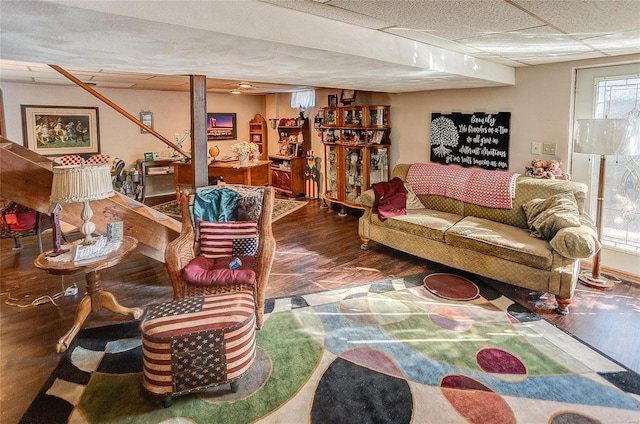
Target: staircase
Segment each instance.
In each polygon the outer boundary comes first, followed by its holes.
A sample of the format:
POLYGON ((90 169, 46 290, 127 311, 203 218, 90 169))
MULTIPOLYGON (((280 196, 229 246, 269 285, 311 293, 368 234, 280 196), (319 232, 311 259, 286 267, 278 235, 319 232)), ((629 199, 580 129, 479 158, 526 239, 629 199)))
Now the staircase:
MULTIPOLYGON (((137 251, 151 258, 164 262, 164 251, 167 244, 180 234, 181 224, 177 221, 117 192, 113 197, 91 202, 91 207, 94 213, 92 220, 96 225, 97 233, 105 233, 106 224, 115 215, 124 223, 124 234, 134 237, 139 241, 137 251)), ((49 199, 53 175, 52 170, 53 164, 51 160, 5 138, 0 136, 0 197, 16 202, 45 214, 49 214, 49 199)), ((60 216, 61 221, 78 227, 82 225, 81 213, 82 203, 64 204, 60 216)))

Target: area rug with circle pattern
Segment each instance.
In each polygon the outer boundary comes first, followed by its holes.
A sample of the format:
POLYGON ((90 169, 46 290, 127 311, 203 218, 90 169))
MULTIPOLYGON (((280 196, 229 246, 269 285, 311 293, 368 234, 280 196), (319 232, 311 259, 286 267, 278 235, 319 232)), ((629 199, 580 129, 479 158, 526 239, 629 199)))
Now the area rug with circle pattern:
POLYGON ((175 398, 170 409, 142 389, 140 335, 137 321, 82 331, 24 416, 21 422, 122 423, 396 423, 637 423, 640 416, 640 377, 505 297, 473 276, 461 278, 413 276, 383 280, 343 289, 268 300, 264 327, 256 333, 258 355, 247 375, 240 380, 240 390, 233 394, 227 385, 175 398), (443 282, 461 287, 443 287, 443 282))

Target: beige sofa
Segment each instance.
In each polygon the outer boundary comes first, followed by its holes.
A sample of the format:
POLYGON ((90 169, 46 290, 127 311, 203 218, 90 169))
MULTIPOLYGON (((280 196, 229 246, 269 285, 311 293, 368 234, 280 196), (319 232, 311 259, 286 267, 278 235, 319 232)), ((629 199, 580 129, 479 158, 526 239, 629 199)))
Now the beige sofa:
MULTIPOLYGON (((519 175, 516 181, 515 193, 511 209, 496 209, 435 195, 425 195, 417 196, 424 208, 407 210, 407 214, 382 220, 373 210, 375 199, 374 190, 367 190, 360 198, 365 211, 359 222, 359 234, 362 240, 362 248, 366 250, 371 240, 410 254, 475 274, 537 291, 555 294, 558 303, 557 312, 566 315, 576 285, 580 259, 594 255, 600 247, 591 219, 583 212, 588 186, 571 181, 539 179, 519 175), (535 199, 547 199, 561 193, 573 193, 577 207, 578 226, 560 229, 550 240, 532 237, 523 205, 527 206, 540 201, 535 199)), ((391 177, 397 177, 406 182, 410 164, 400 164, 395 167, 391 177)))

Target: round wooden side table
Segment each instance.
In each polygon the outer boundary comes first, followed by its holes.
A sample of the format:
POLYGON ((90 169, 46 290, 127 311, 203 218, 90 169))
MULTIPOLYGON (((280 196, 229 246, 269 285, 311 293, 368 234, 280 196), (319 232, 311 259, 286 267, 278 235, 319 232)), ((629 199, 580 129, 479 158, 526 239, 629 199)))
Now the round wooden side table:
POLYGON ((103 290, 100 278, 99 271, 113 266, 121 262, 136 248, 138 241, 133 237, 125 236, 119 248, 102 257, 92 260, 76 263, 72 260, 65 262, 59 262, 47 259, 47 252, 41 254, 35 259, 34 264, 37 268, 44 270, 51 274, 60 275, 67 275, 82 271, 86 273, 86 291, 77 308, 73 326, 63 337, 59 339, 56 348, 57 352, 61 353, 67 350, 78 332, 91 312, 98 312, 102 307, 117 314, 129 315, 135 319, 141 318, 143 312, 142 308, 128 308, 119 304, 112 293, 103 290))

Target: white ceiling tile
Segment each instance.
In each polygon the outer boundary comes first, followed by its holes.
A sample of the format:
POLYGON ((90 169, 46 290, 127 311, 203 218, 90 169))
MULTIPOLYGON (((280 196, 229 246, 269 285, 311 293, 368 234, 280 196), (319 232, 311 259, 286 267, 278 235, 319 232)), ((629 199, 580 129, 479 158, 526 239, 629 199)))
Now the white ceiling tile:
POLYGON ((517 61, 523 61, 538 60, 544 57, 555 57, 565 55, 589 52, 593 49, 576 40, 549 27, 540 27, 522 31, 517 31, 500 34, 487 35, 482 37, 462 40, 460 42, 480 50, 517 61))
POLYGON ((446 39, 434 36, 426 32, 418 30, 408 29, 390 28, 383 31, 385 32, 431 45, 464 54, 474 55, 481 52, 476 49, 460 43, 446 39))
POLYGON ((463 38, 475 37, 484 34, 517 30, 542 25, 540 21, 521 10, 504 1, 498 0, 462 0, 400 1, 372 0, 365 1, 357 0, 333 0, 330 4, 341 8, 394 23, 397 27, 429 31, 432 35, 452 40, 463 38))
POLYGON ((640 29, 622 33, 618 33, 584 39, 583 42, 609 55, 620 55, 636 53, 640 52, 640 29))
POLYGON ((515 2, 528 10, 532 13, 567 33, 576 35, 580 38, 623 31, 628 31, 640 28, 640 1, 634 0, 567 0, 563 1, 553 0, 516 0, 515 2))
POLYGON ((388 27, 391 25, 387 19, 378 19, 365 14, 356 13, 343 9, 335 7, 331 4, 325 4, 314 1, 286 0, 261 0, 264 2, 295 10, 329 19, 343 22, 354 25, 372 29, 379 29, 388 27))

